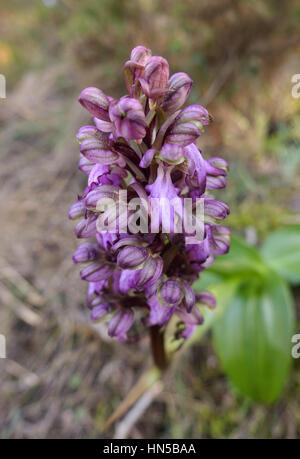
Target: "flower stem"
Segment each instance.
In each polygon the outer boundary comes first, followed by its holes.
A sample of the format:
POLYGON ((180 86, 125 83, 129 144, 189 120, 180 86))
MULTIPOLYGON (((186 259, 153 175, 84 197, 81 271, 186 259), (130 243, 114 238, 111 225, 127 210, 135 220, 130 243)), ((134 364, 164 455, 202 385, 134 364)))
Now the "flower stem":
POLYGON ((151 327, 150 328, 150 334, 152 354, 155 365, 162 371, 166 370, 168 366, 168 361, 165 350, 164 341, 164 334, 160 327, 156 325, 151 327))

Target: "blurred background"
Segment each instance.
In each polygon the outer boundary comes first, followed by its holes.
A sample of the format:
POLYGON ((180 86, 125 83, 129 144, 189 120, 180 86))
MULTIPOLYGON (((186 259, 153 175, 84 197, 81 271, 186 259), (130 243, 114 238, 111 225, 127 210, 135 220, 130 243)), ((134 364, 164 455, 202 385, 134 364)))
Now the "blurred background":
MULTIPOLYGON (((275 0, 163 0, 84 0, 0 0, 0 73, 6 77, 6 99, 0 99, 1 168, 0 331, 6 337, 7 359, 0 359, 0 429, 2 438, 88 438, 117 436, 114 424, 103 433, 104 424, 151 362, 147 337, 138 345, 123 345, 108 339, 101 329, 91 327, 85 305, 85 284, 78 280, 78 269, 72 265, 71 256, 77 244, 72 223, 67 218, 69 208, 84 185, 85 177, 77 171, 78 149, 75 139, 76 131, 90 118, 76 101, 83 87, 96 86, 115 98, 125 93, 121 68, 135 45, 144 45, 168 59, 171 72, 185 71, 195 81, 189 101, 206 105, 216 119, 201 138, 200 146, 206 156, 222 156, 231 164, 227 190, 219 192, 219 197, 230 205, 232 213, 226 224, 249 245, 259 246, 272 232, 287 226, 300 224, 300 100, 292 97, 291 75, 300 73, 300 8, 297 0, 286 2, 275 0)), ((300 360, 293 360, 291 371, 279 400, 269 405, 251 400, 235 389, 225 375, 208 333, 198 342, 184 350, 177 364, 144 412, 123 435, 132 438, 297 438, 300 434, 300 360)), ((297 330, 300 334, 300 289, 294 285, 291 290, 295 305, 297 330)))

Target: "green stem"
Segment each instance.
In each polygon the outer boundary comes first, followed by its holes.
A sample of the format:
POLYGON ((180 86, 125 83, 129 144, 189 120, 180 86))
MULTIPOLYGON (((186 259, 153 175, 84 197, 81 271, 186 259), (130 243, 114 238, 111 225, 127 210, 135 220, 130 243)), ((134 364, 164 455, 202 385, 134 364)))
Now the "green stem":
POLYGON ((162 371, 166 370, 168 366, 168 361, 165 350, 164 341, 164 334, 160 327, 156 325, 151 327, 150 328, 150 334, 152 354, 155 365, 162 371))

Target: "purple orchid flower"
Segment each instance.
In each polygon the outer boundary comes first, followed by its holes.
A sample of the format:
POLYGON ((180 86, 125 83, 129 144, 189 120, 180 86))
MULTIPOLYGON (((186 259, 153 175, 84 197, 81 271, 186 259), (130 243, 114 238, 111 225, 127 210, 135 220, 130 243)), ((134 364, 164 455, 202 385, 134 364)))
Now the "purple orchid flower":
POLYGON ((218 224, 230 213, 229 206, 210 195, 210 191, 226 187, 227 162, 219 157, 206 158, 196 145, 197 139, 213 119, 204 106, 194 105, 183 107, 190 93, 192 80, 186 73, 180 72, 169 77, 169 64, 162 56, 152 56, 152 51, 143 46, 136 46, 123 68, 127 94, 119 99, 113 99, 98 88, 90 87, 83 90, 79 97, 79 102, 90 114, 93 122, 80 128, 77 134, 80 150, 79 169, 88 177, 86 188, 69 210, 69 218, 73 220, 79 219, 75 230, 77 238, 86 240, 78 246, 73 256, 74 263, 83 265, 79 276, 89 284, 87 302, 92 322, 107 321, 109 336, 123 342, 132 339, 132 328, 135 323, 135 335, 144 326, 162 331, 173 316, 178 322, 175 339, 188 339, 203 319, 199 306, 215 307, 215 299, 210 292, 195 293, 192 286, 201 273, 214 262, 215 256, 227 253, 230 245, 230 232, 228 228, 218 224), (198 198, 203 199, 203 233, 200 240, 198 233, 192 234, 193 242, 187 243, 185 226, 178 233, 175 223, 186 199, 190 199, 193 219, 198 198), (99 221, 103 222, 112 217, 117 224, 114 231, 99 229, 99 221), (128 205, 139 197, 143 214, 128 205), (169 213, 168 203, 176 199, 180 206, 173 213, 169 213), (159 200, 156 214, 152 203, 155 198, 159 200), (110 203, 104 211, 100 205, 105 202, 110 203), (124 228, 120 224, 127 220, 131 223, 124 228), (159 230, 152 230, 156 218, 159 230), (137 231, 130 226, 135 218, 137 231), (114 216, 115 207, 120 211, 120 215, 114 216), (146 225, 146 231, 142 230, 142 223, 146 225))

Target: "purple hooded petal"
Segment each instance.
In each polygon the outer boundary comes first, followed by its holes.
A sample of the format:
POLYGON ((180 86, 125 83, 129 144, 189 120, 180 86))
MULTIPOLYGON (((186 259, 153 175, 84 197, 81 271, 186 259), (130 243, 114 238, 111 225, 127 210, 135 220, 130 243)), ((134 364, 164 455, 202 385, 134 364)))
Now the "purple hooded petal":
POLYGON ((100 320, 104 317, 110 312, 111 312, 113 308, 111 304, 106 302, 107 303, 101 303, 94 307, 93 308, 90 314, 90 318, 92 322, 96 322, 100 320))
POLYGON ((183 295, 181 288, 181 285, 179 281, 175 279, 168 279, 162 286, 160 292, 160 296, 165 303, 170 306, 173 306, 181 302, 183 295))
POLYGON ((206 163, 207 172, 211 175, 226 175, 229 169, 227 161, 226 161, 222 158, 216 157, 214 157, 207 160, 206 163))
POLYGON ((213 294, 207 291, 203 291, 201 292, 196 294, 196 299, 197 303, 200 303, 205 305, 213 309, 216 307, 216 300, 213 294))
POLYGON ((131 51, 131 55, 130 58, 132 61, 137 62, 143 65, 145 65, 149 59, 152 55, 152 51, 150 49, 143 46, 137 46, 131 51))
POLYGON ((139 78, 143 78, 144 74, 145 66, 148 60, 152 55, 151 50, 146 48, 143 46, 138 46, 132 50, 130 60, 126 62, 123 69, 125 82, 128 92, 131 97, 140 95, 137 89, 138 89, 136 84, 139 78))
POLYGON ((112 185, 101 185, 103 186, 99 186, 92 190, 88 193, 85 199, 85 204, 86 208, 92 210, 96 210, 100 200, 104 198, 110 199, 116 202, 117 201, 119 197, 118 193, 119 191, 118 187, 116 187, 112 185))
POLYGON ((168 88, 169 72, 169 64, 165 59, 160 56, 154 56, 149 58, 146 64, 145 68, 144 79, 147 84, 148 88, 146 95, 153 100, 155 100, 162 96, 166 93, 168 88))
POLYGON ((104 165, 116 163, 119 159, 120 155, 116 152, 112 151, 112 146, 110 142, 106 137, 102 136, 101 138, 94 139, 92 138, 84 140, 81 144, 80 149, 81 154, 87 158, 90 161, 104 165))
POLYGON ((207 215, 217 219, 222 219, 226 218, 230 211, 229 207, 224 203, 220 201, 213 199, 208 199, 210 198, 204 200, 204 209, 205 215, 207 215))
POLYGON ((81 201, 76 201, 71 207, 69 211, 69 219, 73 220, 84 216, 85 210, 85 206, 83 202, 81 201))
POLYGON ((121 137, 128 139, 133 139, 138 140, 143 138, 146 134, 146 127, 147 127, 145 115, 141 104, 138 100, 131 98, 127 97, 123 97, 119 100, 113 102, 110 106, 109 112, 110 118, 113 123, 114 127, 114 133, 116 138, 121 137))
POLYGON ((93 120, 97 129, 102 132, 105 133, 111 133, 113 130, 113 123, 112 125, 111 121, 104 121, 95 117, 94 116, 93 120))
POLYGON ((186 146, 196 141, 197 138, 201 135, 201 131, 196 125, 191 122, 186 122, 188 123, 174 125, 169 131, 165 139, 166 142, 173 143, 183 146, 186 146))
POLYGON ((182 110, 177 116, 172 124, 168 130, 165 141, 167 142, 176 143, 185 146, 189 145, 191 143, 195 142, 197 138, 202 134, 203 126, 209 124, 211 118, 209 114, 205 108, 199 105, 190 105, 182 110))
POLYGON ((132 270, 122 270, 120 278, 120 282, 119 286, 120 292, 121 294, 125 294, 130 290, 136 287, 135 286, 136 271, 132 270))
POLYGON ((76 135, 76 138, 79 143, 81 143, 85 140, 90 139, 96 139, 99 135, 101 139, 101 134, 97 128, 96 126, 88 125, 80 128, 76 135))
POLYGON ((179 72, 171 76, 169 83, 169 89, 160 107, 168 114, 172 113, 179 109, 184 104, 188 97, 190 92, 193 81, 191 79, 187 74, 183 72, 179 72))
POLYGON ((140 238, 136 236, 132 235, 126 235, 126 236, 119 239, 112 247, 112 251, 116 251, 120 248, 128 245, 131 246, 143 246, 148 245, 140 238))
POLYGON ((136 277, 135 285, 138 290, 149 286, 157 281, 157 279, 161 276, 163 268, 163 262, 162 258, 157 256, 155 257, 150 256, 136 277))
POLYGON ((108 331, 109 336, 117 339, 120 341, 126 341, 127 337, 127 333, 132 326, 134 321, 134 314, 132 310, 123 308, 119 309, 109 322, 108 331))
POLYGON ((97 219, 97 215, 91 215, 86 219, 84 219, 80 220, 76 226, 75 231, 77 238, 87 238, 94 237, 96 234, 97 229, 96 226, 97 219))
POLYGON ((117 263, 120 268, 125 269, 137 269, 146 261, 149 256, 149 250, 145 247, 137 247, 129 246, 120 250, 117 259, 117 263))
POLYGON ((74 263, 85 263, 97 259, 99 255, 99 247, 97 243, 95 242, 86 242, 78 246, 78 247, 74 253, 72 259, 74 263))
POLYGON ((220 189, 226 187, 226 176, 228 168, 227 162, 221 158, 212 158, 205 161, 205 165, 207 173, 207 189, 220 189))
POLYGON ((97 164, 95 164, 91 170, 89 174, 88 183, 89 186, 96 182, 96 184, 100 183, 99 180, 103 175, 109 173, 110 169, 109 165, 97 164))
POLYGON ((206 182, 206 189, 209 190, 216 189, 220 189, 226 187, 226 177, 222 176, 223 175, 217 176, 213 176, 207 175, 206 182))
POLYGON ((106 252, 110 252, 109 251, 115 242, 118 238, 118 235, 107 231, 108 232, 97 233, 96 236, 98 243, 101 247, 103 247, 106 252))
POLYGON ((95 282, 108 279, 112 274, 113 269, 111 265, 102 263, 103 262, 95 262, 86 266, 81 270, 80 275, 83 280, 91 282, 95 282))
POLYGON ((89 174, 94 166, 94 163, 93 163, 86 158, 81 154, 80 155, 80 159, 78 165, 78 169, 82 171, 84 174, 89 175, 89 174))
POLYGON ((219 226, 213 225, 211 228, 212 238, 211 236, 210 244, 211 250, 213 255, 220 255, 225 254, 229 251, 230 243, 230 229, 224 226, 219 226))
POLYGON ((195 302, 195 294, 193 289, 191 285, 186 281, 182 281, 181 285, 184 292, 184 303, 186 308, 189 313, 191 312, 194 306, 195 302))
POLYGON ((211 120, 211 117, 208 112, 203 106, 199 105, 191 105, 189 106, 184 108, 179 114, 176 119, 175 124, 184 124, 190 122, 194 123, 200 127, 200 128, 205 125, 209 124, 211 120))
POLYGON ((88 110, 91 115, 96 117, 105 121, 109 121, 108 109, 109 105, 109 100, 107 96, 99 89, 94 87, 88 87, 82 91, 78 99, 82 106, 87 110, 88 110))
POLYGON ((184 148, 184 153, 187 160, 189 170, 191 177, 195 176, 197 180, 197 186, 198 196, 201 196, 205 192, 206 184, 206 177, 207 179, 206 171, 205 162, 201 154, 196 145, 192 143, 184 148))

